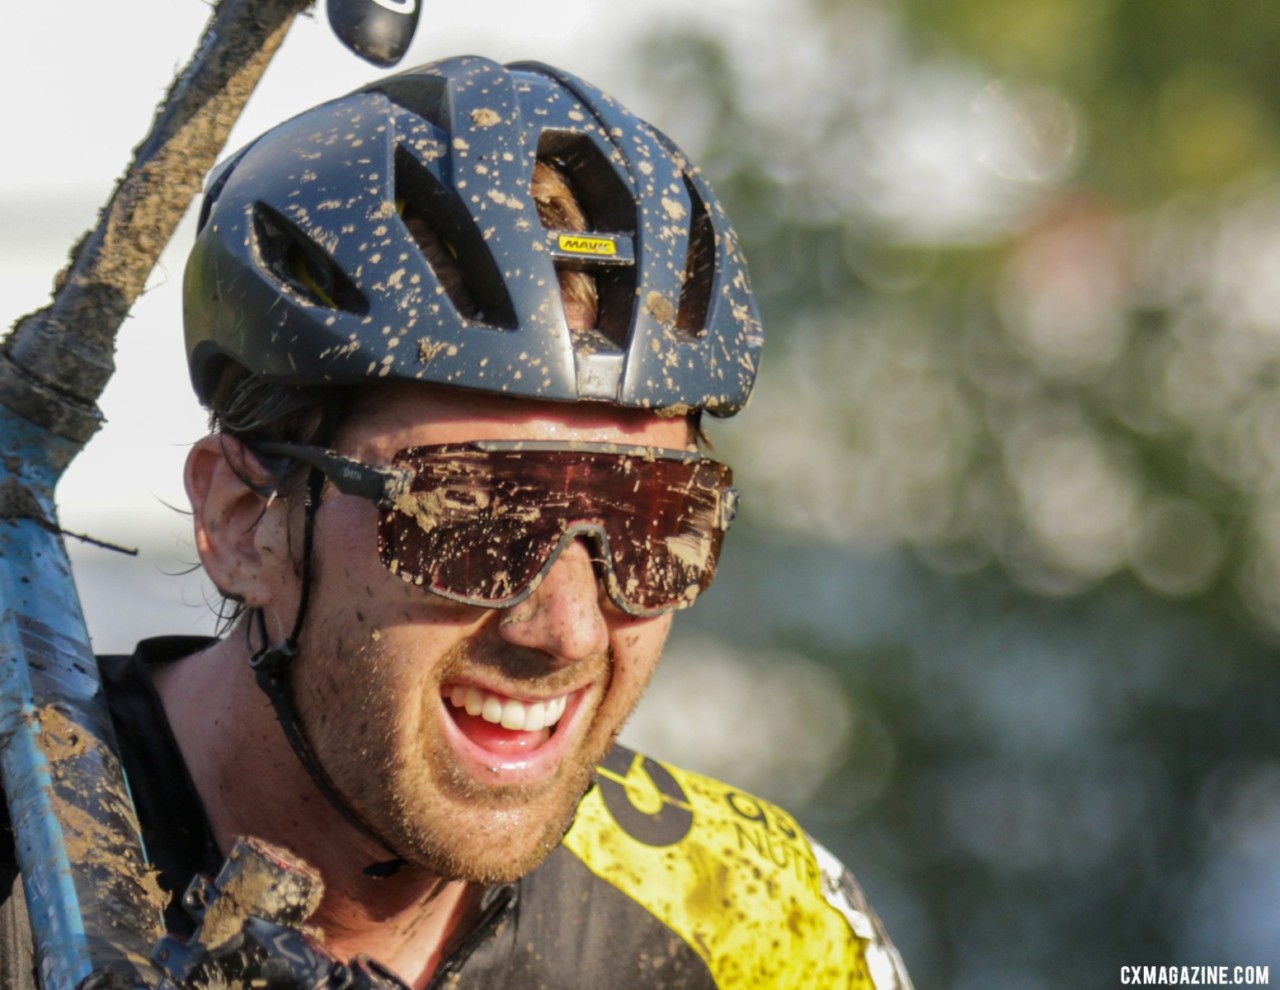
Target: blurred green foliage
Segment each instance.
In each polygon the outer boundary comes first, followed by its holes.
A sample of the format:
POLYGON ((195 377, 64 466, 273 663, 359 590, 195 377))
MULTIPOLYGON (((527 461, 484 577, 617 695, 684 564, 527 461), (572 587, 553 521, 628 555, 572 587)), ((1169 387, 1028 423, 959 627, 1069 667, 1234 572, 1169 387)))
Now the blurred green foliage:
POLYGON ((766 29, 728 22, 716 33, 654 37, 644 49, 645 77, 669 98, 660 118, 713 180, 740 232, 766 316, 767 355, 754 407, 712 436, 739 471, 746 511, 716 588, 689 621, 755 650, 770 646, 804 655, 836 672, 851 701, 850 742, 801 817, 857 871, 923 988, 1074 988, 1116 985, 1121 964, 1280 964, 1280 685, 1274 648, 1280 629, 1280 244, 1280 6, 1178 0, 812 0, 787 6, 766 29))
POLYGON ((1088 121, 1092 139, 1088 163, 1078 177, 1088 185, 1129 206, 1151 205, 1194 188, 1213 190, 1257 172, 1270 172, 1275 164, 1280 121, 1280 92, 1275 83, 1274 58, 1280 15, 1267 4, 1208 4, 1194 0, 955 0, 910 0, 902 5, 905 24, 924 49, 958 54, 979 63, 995 75, 1049 84, 1073 98, 1088 121))

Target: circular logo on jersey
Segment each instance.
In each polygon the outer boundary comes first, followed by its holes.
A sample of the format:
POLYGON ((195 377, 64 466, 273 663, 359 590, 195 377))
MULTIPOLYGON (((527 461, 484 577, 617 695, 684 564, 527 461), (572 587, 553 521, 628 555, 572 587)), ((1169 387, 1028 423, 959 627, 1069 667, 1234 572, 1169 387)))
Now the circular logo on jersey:
POLYGON ((686 793, 669 771, 655 760, 616 747, 598 768, 596 782, 606 807, 618 826, 639 842, 652 846, 666 846, 675 844, 685 837, 692 827, 693 813, 686 793))

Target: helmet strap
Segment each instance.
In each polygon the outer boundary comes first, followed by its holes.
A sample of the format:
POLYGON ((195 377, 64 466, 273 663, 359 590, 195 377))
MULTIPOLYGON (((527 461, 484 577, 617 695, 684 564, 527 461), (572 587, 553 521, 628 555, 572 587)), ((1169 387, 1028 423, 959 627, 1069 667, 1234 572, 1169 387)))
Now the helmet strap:
POLYGON ((315 520, 323 492, 324 476, 314 468, 309 473, 304 504, 305 518, 300 600, 293 628, 287 638, 271 645, 262 608, 252 609, 262 645, 251 657, 249 663, 259 687, 268 698, 293 752, 318 789, 333 807, 353 826, 374 840, 392 856, 390 860, 372 864, 364 869, 365 875, 380 879, 392 876, 408 863, 346 800, 323 767, 298 716, 291 683, 291 665, 298 653, 298 641, 306 615, 310 598, 312 554, 315 520))

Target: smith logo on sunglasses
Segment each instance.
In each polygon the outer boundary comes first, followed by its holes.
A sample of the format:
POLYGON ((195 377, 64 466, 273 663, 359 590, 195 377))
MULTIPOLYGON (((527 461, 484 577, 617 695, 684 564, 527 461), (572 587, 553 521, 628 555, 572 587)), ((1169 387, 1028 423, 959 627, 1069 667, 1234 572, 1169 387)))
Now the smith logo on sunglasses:
POLYGON ((403 579, 451 600, 484 607, 510 607, 534 592, 565 547, 580 538, 592 546, 592 559, 612 601, 630 615, 649 616, 687 607, 712 583, 723 537, 736 512, 737 495, 728 466, 691 452, 610 444, 499 441, 406 448, 396 454, 390 467, 373 467, 319 448, 283 443, 258 443, 258 452, 298 458, 322 471, 340 491, 379 503, 378 544, 382 564, 403 579))

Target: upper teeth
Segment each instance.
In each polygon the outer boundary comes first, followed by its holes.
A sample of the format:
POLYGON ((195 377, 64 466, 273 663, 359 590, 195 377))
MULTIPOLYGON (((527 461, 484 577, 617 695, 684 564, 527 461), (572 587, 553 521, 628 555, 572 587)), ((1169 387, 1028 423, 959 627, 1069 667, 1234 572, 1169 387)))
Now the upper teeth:
POLYGON ((490 693, 473 687, 454 685, 448 698, 454 707, 465 709, 471 716, 479 716, 491 723, 500 725, 509 730, 534 732, 555 725, 564 714, 567 703, 567 696, 540 702, 524 702, 490 693))

